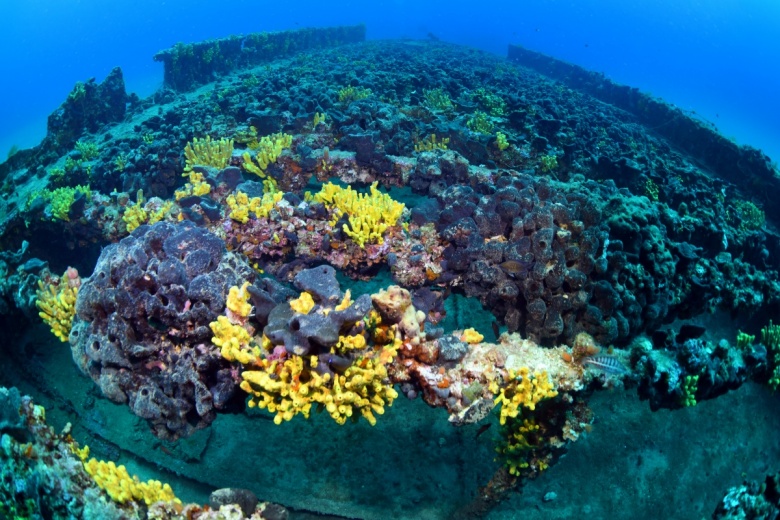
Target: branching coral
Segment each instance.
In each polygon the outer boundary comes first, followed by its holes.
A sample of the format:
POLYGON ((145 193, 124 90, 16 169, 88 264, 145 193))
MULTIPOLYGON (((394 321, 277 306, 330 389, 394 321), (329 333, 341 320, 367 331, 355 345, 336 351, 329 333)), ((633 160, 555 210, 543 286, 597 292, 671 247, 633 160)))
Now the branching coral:
POLYGON ((229 312, 229 317, 239 322, 241 321, 245 321, 251 311, 251 305, 248 301, 250 297, 248 290, 249 282, 244 282, 240 288, 237 286, 230 287, 226 305, 229 312))
POLYGON ((372 93, 370 89, 363 87, 348 86, 341 88, 338 92, 339 102, 347 104, 369 97, 372 93))
POLYGON ((347 215, 348 223, 343 224, 342 229, 352 240, 362 248, 367 243, 371 242, 379 244, 383 243, 383 235, 387 228, 394 226, 402 215, 405 208, 404 204, 395 201, 387 194, 381 193, 377 188, 377 181, 370 186, 370 194, 360 194, 350 187, 343 188, 332 183, 328 183, 323 186, 321 191, 313 196, 313 200, 322 203, 332 211, 331 225, 335 225, 342 216, 347 215))
POLYGON ((529 454, 539 443, 538 439, 539 425, 531 419, 517 420, 513 427, 505 428, 505 433, 503 441, 497 446, 496 451, 502 455, 511 475, 519 475, 521 470, 529 466, 529 454))
POLYGON ((252 339, 247 330, 240 325, 231 323, 229 319, 225 316, 219 316, 216 321, 210 323, 210 327, 214 335, 212 342, 221 349, 220 353, 223 358, 231 362, 235 361, 244 365, 248 365, 255 362, 260 355, 260 351, 257 347, 250 344, 252 339))
POLYGON ((420 152, 438 150, 447 150, 450 140, 449 138, 439 139, 437 140, 436 134, 431 134, 420 141, 416 142, 414 146, 415 152, 420 152))
POLYGON ((42 280, 38 280, 38 287, 36 305, 40 310, 39 315, 51 328, 53 334, 66 343, 70 333, 75 312, 75 305, 79 288, 81 284, 81 280, 76 269, 68 268, 61 278, 54 277, 46 283, 42 280))
POLYGON ((131 232, 143 224, 153 224, 162 220, 171 213, 174 205, 173 201, 160 201, 160 199, 154 199, 151 201, 144 201, 143 190, 138 190, 136 204, 126 207, 121 219, 125 222, 128 232, 131 232), (155 200, 159 202, 155 204, 155 200))
POLYGON ((516 418, 523 408, 534 411, 536 406, 540 401, 554 397, 558 395, 546 371, 530 373, 528 367, 521 367, 518 371, 509 370, 509 379, 505 386, 501 387, 498 395, 495 399, 495 403, 501 405, 500 418, 500 424, 504 425, 508 418, 516 418))
POLYGON ((390 406, 397 397, 397 393, 393 387, 385 382, 388 376, 386 365, 395 355, 394 348, 385 346, 375 358, 361 358, 348 368, 343 375, 326 373, 322 375, 313 370, 318 364, 318 356, 301 356, 293 355, 283 361, 264 359, 255 362, 260 370, 243 371, 241 388, 250 395, 249 406, 265 409, 275 414, 274 421, 277 425, 290 420, 299 413, 308 419, 312 405, 316 403, 322 406, 338 424, 343 424, 358 411, 372 425, 376 424, 375 414, 384 414, 384 406, 390 406))
POLYGON ((441 88, 436 88, 431 90, 423 89, 424 100, 424 104, 431 110, 435 112, 444 112, 453 110, 454 107, 448 92, 441 88))
POLYGON ((505 134, 501 132, 497 132, 495 144, 498 149, 503 152, 505 150, 510 146, 509 142, 508 142, 505 134))
POLYGON ((175 191, 175 197, 177 201, 189 196, 200 196, 207 195, 211 190, 211 186, 205 180, 202 173, 193 171, 185 172, 184 176, 188 177, 188 182, 180 189, 175 191))
POLYGON ((243 156, 243 165, 246 170, 257 175, 262 178, 266 178, 266 170, 270 164, 275 163, 284 149, 289 148, 292 144, 292 136, 284 133, 276 133, 261 138, 254 147, 257 151, 254 160, 248 152, 244 152, 243 156))
POLYGON ((73 187, 61 187, 54 190, 43 190, 35 195, 42 197, 51 203, 51 214, 54 219, 66 221, 70 221, 70 211, 73 204, 77 198, 82 197, 89 199, 91 196, 91 191, 89 187, 80 185, 73 187))
POLYGON ((230 211, 229 215, 231 219, 241 223, 246 223, 249 219, 250 213, 254 213, 258 218, 262 218, 267 217, 274 206, 282 200, 284 193, 279 191, 266 190, 262 197, 254 197, 250 198, 245 192, 238 191, 234 194, 229 195, 226 199, 230 211))
POLYGON ((276 306, 268 312, 269 321, 260 340, 253 339, 254 325, 249 321, 239 324, 249 313, 246 307, 240 309, 247 299, 242 293, 252 294, 247 285, 232 288, 228 297, 228 314, 209 324, 214 334, 213 343, 221 348, 222 358, 243 364, 241 388, 249 395, 248 406, 267 410, 274 415, 274 423, 279 424, 301 414, 308 419, 313 404, 324 410, 339 424, 362 416, 373 426, 376 422, 375 414, 383 414, 386 406, 391 406, 397 394, 389 380, 387 368, 395 357, 401 341, 390 340, 379 344, 363 322, 371 307, 370 298, 366 294, 353 301, 349 292, 341 295, 333 268, 323 268, 302 271, 296 278, 296 285, 301 291, 300 296, 276 306))
MULTIPOLYGON (((518 371, 510 370, 508 382, 503 386, 494 401, 501 405, 500 416, 500 423, 503 427, 503 438, 496 450, 503 455, 511 475, 519 475, 521 470, 528 467, 534 448, 540 445, 540 426, 535 419, 534 412, 541 401, 552 398, 558 395, 546 371, 531 373, 527 367, 521 367, 518 371)), ((544 470, 547 466, 546 460, 535 460, 535 466, 538 471, 544 470)))
POLYGON ((780 385, 780 325, 774 325, 770 319, 770 323, 761 330, 761 341, 768 351, 767 357, 770 362, 771 373, 769 379, 769 386, 775 391, 780 385))
POLYGON ((181 503, 175 496, 170 486, 166 483, 164 484, 157 480, 150 480, 143 482, 135 475, 131 477, 124 465, 116 466, 113 461, 105 462, 93 458, 84 463, 85 470, 94 479, 98 486, 106 492, 113 501, 124 504, 133 501, 143 501, 147 506, 159 501, 181 503))
POLYGON ((241 287, 235 286, 230 288, 226 304, 226 315, 217 317, 216 321, 210 323, 210 327, 214 335, 212 342, 221 349, 221 356, 231 362, 236 361, 245 366, 254 363, 261 354, 260 348, 252 344, 252 338, 250 334, 243 326, 246 322, 252 308, 248 301, 250 297, 248 290, 249 283, 245 282, 241 287))
POLYGON ((466 125, 472 132, 484 134, 490 134, 493 132, 494 124, 486 113, 478 110, 473 113, 472 117, 468 119, 466 125))
POLYGON ((185 172, 191 171, 194 165, 209 166, 220 169, 227 166, 232 155, 233 149, 233 140, 223 138, 217 141, 213 141, 208 135, 205 139, 194 138, 192 142, 187 144, 184 151, 186 161, 185 172))

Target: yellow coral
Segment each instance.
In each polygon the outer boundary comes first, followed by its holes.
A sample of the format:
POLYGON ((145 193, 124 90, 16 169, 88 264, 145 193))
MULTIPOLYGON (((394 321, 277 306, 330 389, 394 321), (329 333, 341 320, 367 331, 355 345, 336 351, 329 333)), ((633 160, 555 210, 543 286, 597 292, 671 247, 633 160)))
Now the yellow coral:
POLYGON ((468 329, 464 330, 462 334, 460 340, 470 344, 477 344, 483 341, 484 336, 477 331, 473 327, 468 329))
POLYGON ((354 335, 352 336, 339 336, 339 340, 336 346, 332 347, 334 352, 345 353, 350 351, 361 350, 365 349, 367 345, 366 338, 362 335, 354 335))
POLYGON ((143 208, 144 201, 143 194, 143 190, 139 189, 137 193, 137 199, 135 205, 126 207, 122 218, 126 225, 128 232, 131 232, 147 221, 149 218, 149 213, 143 208))
MULTIPOLYGON (((501 445, 495 450, 505 457, 505 462, 509 469, 509 473, 516 476, 520 475, 521 470, 529 467, 528 456, 530 451, 538 445, 534 439, 539 429, 539 425, 535 422, 529 419, 525 419, 521 422, 518 421, 517 425, 506 433, 506 437, 501 445)), ((540 466, 540 470, 545 469, 540 466)))
POLYGON ((244 282, 240 288, 236 286, 231 287, 227 299, 227 308, 237 316, 244 318, 248 317, 252 307, 248 301, 250 297, 250 293, 248 291, 249 282, 244 282))
POLYGON ((249 220, 250 212, 255 214, 259 218, 266 218, 270 213, 271 209, 282 200, 284 194, 280 191, 270 191, 268 190, 264 193, 262 198, 258 197, 249 198, 246 193, 239 191, 227 197, 226 202, 230 210, 230 218, 243 224, 249 220))
POLYGON ((40 311, 39 315, 49 326, 53 334, 63 342, 67 342, 75 312, 75 306, 79 287, 76 283, 71 284, 67 272, 58 280, 54 280, 49 284, 44 284, 42 280, 38 280, 38 289, 36 293, 36 305, 40 311))
POLYGON ((394 226, 405 210, 405 205, 394 200, 387 194, 381 193, 377 188, 377 181, 371 185, 369 194, 359 194, 350 187, 344 188, 331 183, 324 184, 321 191, 313 196, 312 200, 322 203, 332 211, 331 225, 335 225, 342 215, 348 215, 348 224, 344 224, 342 229, 352 240, 362 248, 369 242, 383 244, 383 235, 387 228, 394 226))
POLYGON ((292 136, 284 133, 276 133, 261 138, 256 147, 257 151, 253 161, 252 156, 246 151, 242 156, 244 161, 243 165, 246 170, 257 175, 262 178, 267 177, 265 172, 269 164, 275 163, 284 149, 289 148, 292 144, 292 136))
MULTIPOLYGON (((329 373, 321 376, 315 372, 308 372, 309 379, 305 382, 301 381, 304 371, 304 357, 294 355, 282 362, 265 359, 259 360, 260 370, 249 370, 242 373, 243 382, 239 386, 250 395, 249 407, 259 407, 275 414, 274 421, 277 425, 290 420, 299 413, 308 419, 313 401, 312 396, 330 380, 329 373)), ((316 356, 312 356, 307 362, 316 364, 316 356)))
POLYGON ((147 506, 160 501, 166 502, 181 503, 168 484, 164 484, 157 480, 150 480, 143 482, 136 476, 130 476, 124 465, 116 466, 113 461, 105 462, 93 458, 84 464, 84 468, 100 488, 104 490, 113 501, 123 504, 133 501, 143 501, 147 506))
POLYGON ((255 346, 251 346, 251 337, 248 331, 238 324, 234 324, 225 316, 218 316, 216 321, 210 323, 210 327, 214 335, 212 342, 221 349, 221 354, 224 359, 232 362, 236 361, 244 365, 249 365, 255 362, 261 353, 259 348, 255 346))
POLYGON ((143 190, 139 189, 137 193, 137 199, 135 205, 126 207, 122 218, 126 225, 128 232, 131 232, 141 225, 146 223, 153 224, 162 220, 171 213, 174 206, 173 201, 167 201, 161 202, 160 199, 154 198, 149 201, 145 201, 143 195, 143 190))
POLYGON ((336 311, 341 311, 346 309, 351 306, 353 302, 351 298, 351 292, 348 288, 343 297, 341 302, 333 309, 336 311))
POLYGON ((210 166, 220 169, 225 168, 228 164, 232 155, 233 149, 233 140, 223 138, 217 141, 213 141, 208 135, 205 139, 194 138, 192 142, 187 144, 184 151, 186 161, 185 172, 189 172, 194 165, 210 166))
POLYGON ((385 405, 390 406, 398 396, 397 392, 392 386, 385 383, 388 374, 385 365, 380 362, 367 359, 361 359, 347 369, 343 375, 335 375, 332 388, 324 388, 320 394, 314 396, 317 401, 322 404, 334 420, 339 424, 343 425, 347 419, 353 417, 353 410, 358 410, 361 414, 373 427, 377 423, 374 414, 383 414, 385 405))
POLYGON ((69 213, 72 205, 75 201, 76 195, 79 193, 83 194, 88 200, 91 196, 91 191, 89 187, 80 185, 73 187, 61 187, 54 190, 45 189, 34 194, 30 200, 28 200, 28 206, 34 197, 40 196, 51 203, 51 213, 54 219, 69 221, 70 217, 69 213))
POLYGON ((299 297, 290 301, 290 306, 296 313, 303 314, 308 314, 314 306, 315 304, 312 297, 310 293, 303 291, 299 297))
POLYGON ((82 462, 85 462, 89 456, 90 450, 89 446, 86 445, 81 448, 77 448, 77 443, 73 442, 70 446, 71 452, 75 454, 82 462))
POLYGON ((446 138, 437 140, 436 134, 430 134, 429 136, 420 141, 416 142, 414 146, 415 152, 421 152, 437 150, 447 150, 450 139, 446 138))
POLYGON ((500 393, 494 400, 496 404, 501 404, 500 419, 500 424, 505 425, 507 418, 516 418, 522 409, 535 410, 536 404, 545 399, 553 398, 558 395, 546 371, 530 373, 528 367, 522 367, 518 371, 510 370, 508 383, 500 389, 500 393))
POLYGON ((311 369, 317 366, 318 360, 316 356, 303 357, 294 355, 283 361, 263 359, 257 360, 256 365, 260 370, 247 370, 242 373, 243 380, 240 387, 250 395, 249 406, 265 409, 274 414, 275 425, 290 420, 299 413, 308 418, 313 404, 317 403, 323 406, 337 423, 343 424, 357 411, 373 426, 376 422, 375 414, 383 414, 386 406, 391 406, 398 395, 392 385, 386 382, 388 376, 386 367, 396 355, 397 345, 379 350, 374 359, 368 357, 359 359, 341 375, 332 376, 328 373, 321 375, 311 369))
POLYGON ((185 172, 184 176, 188 177, 188 182, 180 189, 175 191, 175 199, 178 201, 185 197, 192 196, 203 196, 211 192, 211 186, 204 179, 202 173, 191 171, 185 172))

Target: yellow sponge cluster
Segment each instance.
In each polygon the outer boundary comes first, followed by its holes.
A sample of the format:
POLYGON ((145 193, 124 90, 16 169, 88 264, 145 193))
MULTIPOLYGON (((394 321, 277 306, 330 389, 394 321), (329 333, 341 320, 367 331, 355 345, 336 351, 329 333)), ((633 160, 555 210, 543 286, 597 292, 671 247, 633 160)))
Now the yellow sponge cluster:
POLYGON ((154 209, 146 207, 143 195, 143 190, 138 189, 137 198, 135 205, 126 207, 124 212, 122 218, 126 225, 128 232, 131 232, 141 225, 146 223, 153 224, 162 220, 170 213, 173 207, 173 201, 166 201, 154 209))
POLYGON ((259 218, 263 218, 268 216, 271 210, 283 197, 283 192, 279 191, 266 191, 262 198, 258 197, 249 198, 247 194, 238 190, 236 193, 228 196, 226 201, 230 209, 230 218, 242 224, 248 222, 250 212, 255 214, 259 218))
POLYGON ((248 291, 249 282, 244 282, 241 287, 235 286, 230 288, 226 304, 227 316, 218 316, 216 321, 210 323, 210 327, 214 335, 211 341, 220 348, 222 357, 231 362, 238 362, 244 365, 253 364, 261 354, 260 348, 251 344, 252 338, 249 332, 243 326, 251 311, 252 307, 249 301, 250 295, 248 291))
POLYGON ((67 342, 70 333, 75 312, 75 307, 79 285, 69 283, 70 279, 66 272, 57 283, 44 284, 42 280, 38 280, 38 289, 36 293, 36 305, 40 311, 39 316, 49 325, 53 334, 63 342, 67 342))
POLYGON ((188 182, 180 189, 175 191, 175 197, 177 201, 189 196, 203 196, 211 192, 211 186, 204 179, 203 175, 198 172, 189 171, 184 174, 184 176, 188 177, 188 182))
POLYGON ((383 235, 387 228, 394 226, 403 213, 405 205, 394 200, 387 194, 381 193, 377 188, 377 181, 371 185, 369 194, 360 194, 350 187, 343 188, 332 183, 324 184, 321 191, 313 196, 314 201, 322 203, 332 211, 331 225, 335 225, 342 215, 347 215, 349 224, 343 224, 343 231, 357 244, 362 248, 369 242, 383 244, 383 235))
POLYGON ((223 138, 217 141, 213 141, 208 135, 205 139, 194 138, 192 142, 187 144, 184 151, 186 163, 185 168, 185 172, 190 171, 194 165, 210 166, 220 169, 227 167, 233 152, 233 140, 223 138))
POLYGON ((214 335, 212 342, 221 349, 221 353, 222 357, 231 362, 236 361, 244 365, 247 365, 255 362, 261 353, 258 347, 250 345, 251 341, 251 337, 247 331, 242 326, 231 323, 229 319, 225 316, 219 316, 216 321, 210 323, 210 327, 214 335))
POLYGON ((559 394, 554 388, 546 371, 530 373, 528 367, 522 367, 518 371, 510 370, 508 383, 502 387, 494 402, 501 405, 500 416, 500 424, 504 425, 508 418, 516 418, 523 408, 534 411, 537 403, 543 400, 555 397, 559 394))
POLYGON ((470 344, 477 344, 483 341, 484 336, 477 331, 473 328, 469 328, 464 330, 462 334, 460 340, 470 344))
POLYGON ((384 413, 384 405, 391 406, 393 402, 398 396, 396 390, 390 385, 384 382, 388 376, 386 366, 377 360, 362 359, 348 368, 343 375, 335 375, 332 388, 324 388, 322 393, 318 395, 317 401, 323 404, 330 415, 338 424, 343 425, 347 419, 352 417, 354 411, 358 410, 361 414, 373 427, 376 423, 375 413, 380 415, 384 413))
POLYGON ((290 420, 299 413, 308 419, 312 404, 317 403, 322 405, 336 422, 342 425, 358 411, 372 426, 376 424, 374 413, 383 415, 385 405, 390 406, 398 395, 394 388, 386 381, 388 375, 384 359, 360 359, 348 368, 343 375, 331 376, 328 372, 322 376, 312 370, 318 363, 316 355, 308 358, 294 355, 282 362, 263 359, 256 362, 263 370, 251 370, 243 372, 241 388, 251 395, 249 406, 262 408, 276 414, 274 418, 275 425, 290 420))
MULTIPOLYGON (((304 375, 304 357, 294 355, 282 362, 275 360, 262 359, 257 361, 260 370, 249 370, 242 373, 243 380, 240 387, 251 396, 248 404, 250 408, 257 407, 275 414, 274 421, 277 425, 290 420, 299 413, 308 419, 313 401, 313 397, 322 387, 328 383, 329 375, 321 376, 315 372, 308 372, 308 380, 304 375)), ((316 356, 312 356, 308 361, 316 367, 317 361, 316 356)))
POLYGON ((266 177, 265 171, 271 163, 275 163, 285 148, 289 148, 292 144, 292 136, 284 133, 276 133, 261 138, 255 147, 257 151, 253 161, 252 156, 246 151, 242 156, 244 161, 243 165, 246 170, 257 175, 262 178, 266 177))
MULTIPOLYGON (((518 476, 521 470, 529 467, 528 456, 531 451, 538 446, 538 442, 536 438, 540 429, 537 423, 529 419, 524 419, 508 432, 505 442, 496 448, 497 452, 504 456, 505 462, 509 469, 509 474, 518 476)), ((537 464, 540 470, 546 469, 546 465, 539 461, 537 464)))
POLYGON ((137 476, 130 476, 124 465, 116 466, 113 461, 107 462, 93 458, 84 464, 85 470, 95 481, 98 486, 102 489, 116 502, 123 504, 133 501, 143 501, 147 506, 160 501, 181 504, 168 484, 164 484, 157 480, 150 480, 142 483, 137 476))
POLYGON ((244 282, 240 288, 237 285, 230 288, 226 303, 227 309, 233 313, 236 317, 247 318, 251 311, 252 307, 249 301, 250 295, 248 291, 249 282, 244 282))
POLYGON ((289 304, 293 311, 300 314, 308 314, 315 305, 315 303, 311 294, 305 291, 300 294, 300 297, 290 300, 289 304))
POLYGON ((346 354, 351 351, 362 350, 366 348, 367 344, 365 336, 361 335, 343 336, 339 336, 339 341, 331 350, 332 353, 346 354))

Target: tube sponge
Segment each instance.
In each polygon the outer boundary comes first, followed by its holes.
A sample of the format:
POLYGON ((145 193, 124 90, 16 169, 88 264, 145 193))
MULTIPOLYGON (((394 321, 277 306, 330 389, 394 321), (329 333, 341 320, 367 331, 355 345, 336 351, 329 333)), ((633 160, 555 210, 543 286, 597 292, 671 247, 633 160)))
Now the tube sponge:
POLYGON ((137 476, 130 476, 124 465, 116 466, 113 461, 105 462, 93 458, 84 464, 85 470, 95 481, 99 487, 105 491, 113 501, 124 504, 133 501, 143 501, 147 506, 159 501, 181 504, 180 500, 176 498, 170 486, 166 483, 164 484, 157 480, 150 480, 142 483, 137 476))
POLYGON ((371 185, 369 194, 359 194, 350 187, 343 188, 332 183, 324 184, 321 191, 313 196, 313 201, 322 203, 332 211, 331 225, 335 225, 342 215, 347 215, 349 224, 344 224, 342 228, 345 234, 363 249, 366 243, 383 244, 383 233, 390 227, 395 226, 405 210, 405 205, 394 200, 388 195, 380 192, 377 188, 377 181, 371 185))
POLYGON ((53 277, 46 283, 42 280, 38 281, 36 305, 40 311, 39 316, 50 326, 52 333, 62 341, 67 343, 75 313, 75 307, 78 291, 81 284, 81 280, 76 269, 68 268, 61 278, 53 277))
POLYGON ((500 389, 500 394, 493 400, 497 404, 501 404, 500 419, 500 424, 504 425, 508 418, 516 418, 523 408, 533 411, 538 403, 543 400, 555 397, 558 393, 551 382, 546 371, 530 373, 528 367, 522 367, 518 371, 510 370, 508 383, 500 389))

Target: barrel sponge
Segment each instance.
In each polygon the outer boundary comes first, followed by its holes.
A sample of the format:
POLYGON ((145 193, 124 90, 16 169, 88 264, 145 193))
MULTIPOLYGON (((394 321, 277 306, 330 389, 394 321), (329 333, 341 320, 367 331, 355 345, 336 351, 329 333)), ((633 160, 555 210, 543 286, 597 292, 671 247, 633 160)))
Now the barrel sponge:
POLYGON ((208 231, 186 221, 178 223, 161 222, 138 227, 131 235, 103 250, 92 275, 82 283, 76 303, 76 312, 70 337, 72 354, 77 365, 98 384, 106 396, 117 402, 128 403, 136 414, 148 420, 157 436, 168 438, 184 436, 212 422, 216 410, 224 407, 238 386, 229 376, 229 364, 211 342, 212 331, 208 325, 224 312, 231 287, 237 287, 234 296, 237 313, 245 312, 248 298, 243 283, 254 281, 254 272, 240 256, 227 252, 223 241, 208 231))

